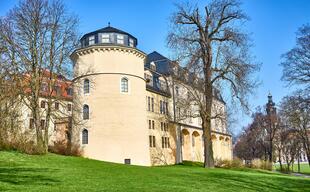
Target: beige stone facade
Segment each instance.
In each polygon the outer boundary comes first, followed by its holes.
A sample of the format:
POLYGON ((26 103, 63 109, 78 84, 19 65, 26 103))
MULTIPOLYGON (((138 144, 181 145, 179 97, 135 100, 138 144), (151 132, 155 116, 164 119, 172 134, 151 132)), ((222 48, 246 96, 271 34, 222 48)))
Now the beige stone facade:
MULTIPOLYGON (((203 148, 201 122, 199 118, 187 119, 178 122, 175 118, 175 97, 172 93, 175 87, 171 86, 170 77, 166 74, 162 74, 156 71, 156 66, 150 68, 146 67, 147 55, 136 48, 137 40, 129 34, 111 27, 109 27, 84 35, 81 40, 82 47, 74 51, 71 57, 74 63, 74 100, 78 100, 83 108, 80 113, 75 109, 73 116, 81 120, 79 125, 73 124, 74 136, 77 143, 81 144, 85 157, 111 162, 150 166, 155 165, 175 164, 183 160, 198 161, 203 161, 203 148)), ((227 132, 225 122, 218 126, 213 121, 213 146, 215 158, 226 159, 232 159, 231 137, 227 132)), ((222 101, 215 105, 223 105, 225 111, 225 105, 222 101)))

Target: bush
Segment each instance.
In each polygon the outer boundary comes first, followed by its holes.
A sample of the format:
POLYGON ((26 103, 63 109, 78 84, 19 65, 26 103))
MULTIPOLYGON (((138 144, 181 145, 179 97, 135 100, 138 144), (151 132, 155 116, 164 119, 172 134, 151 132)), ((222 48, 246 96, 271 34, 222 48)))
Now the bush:
POLYGON ((215 159, 215 167, 226 168, 240 168, 244 167, 243 164, 243 163, 240 159, 236 158, 232 159, 234 160, 230 160, 224 159, 225 160, 219 159, 215 159))
POLYGON ((49 147, 49 151, 53 153, 64 155, 81 156, 82 156, 82 153, 80 147, 77 145, 69 145, 67 142, 63 141, 58 141, 54 142, 54 145, 50 146, 49 147))
POLYGON ((1 139, 0 146, 0 150, 15 150, 24 153, 32 155, 38 154, 42 154, 42 152, 43 150, 38 149, 38 148, 35 143, 31 140, 27 139, 27 133, 24 133, 24 135, 20 135, 12 138, 1 139))
POLYGON ((270 170, 271 172, 272 168, 272 163, 268 161, 266 161, 259 159, 255 159, 251 161, 250 168, 259 169, 270 170))

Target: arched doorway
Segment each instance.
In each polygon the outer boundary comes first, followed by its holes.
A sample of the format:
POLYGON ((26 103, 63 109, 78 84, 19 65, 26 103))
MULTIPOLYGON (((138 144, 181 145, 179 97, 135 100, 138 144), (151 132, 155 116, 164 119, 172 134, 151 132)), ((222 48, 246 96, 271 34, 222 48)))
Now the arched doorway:
POLYGON ((199 133, 196 131, 195 130, 192 134, 192 143, 193 159, 195 161, 201 161, 203 160, 202 149, 201 137, 199 133))
POLYGON ((190 139, 190 134, 188 130, 186 129, 182 129, 182 155, 183 160, 191 160, 191 154, 190 139))

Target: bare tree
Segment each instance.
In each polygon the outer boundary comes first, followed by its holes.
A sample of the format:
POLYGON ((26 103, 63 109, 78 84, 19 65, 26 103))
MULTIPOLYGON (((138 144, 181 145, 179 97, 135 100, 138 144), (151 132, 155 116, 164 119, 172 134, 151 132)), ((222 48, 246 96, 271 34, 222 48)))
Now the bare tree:
POLYGON ((309 167, 310 165, 310 141, 309 137, 310 133, 310 98, 308 94, 307 94, 302 91, 298 91, 296 92, 290 96, 284 97, 281 103, 281 118, 285 119, 288 126, 297 133, 300 139, 307 156, 309 167))
POLYGON ((284 60, 281 64, 282 68, 283 66, 283 71, 282 80, 286 81, 289 85, 291 84, 304 85, 308 88, 310 88, 310 33, 310 25, 306 24, 299 28, 297 34, 296 43, 295 47, 283 55, 282 57, 284 60))
POLYGON ((20 75, 23 83, 24 87, 20 89, 20 94, 24 95, 24 104, 31 110, 34 121, 34 126, 36 133, 36 140, 38 151, 43 153, 47 152, 49 139, 48 130, 50 122, 54 119, 51 117, 56 115, 56 111, 51 105, 61 99, 60 95, 55 88, 61 76, 65 76, 68 74, 71 62, 69 56, 70 54, 77 45, 77 30, 78 20, 76 16, 68 12, 61 0, 50 1, 44 0, 24 0, 7 13, 8 14, 0 20, 0 38, 5 48, 3 55, 17 70, 20 75), (47 89, 45 97, 47 101, 47 109, 42 113, 39 102, 42 95, 42 89, 43 83, 47 83, 47 89), (41 119, 45 119, 44 125, 41 125, 41 119))
POLYGON ((211 120, 218 116, 212 113, 214 87, 226 87, 230 92, 233 100, 238 100, 242 106, 247 106, 247 101, 246 99, 248 95, 256 85, 256 82, 251 79, 251 76, 260 66, 252 62, 252 58, 249 53, 249 43, 248 35, 242 32, 240 24, 247 20, 247 16, 243 12, 240 7, 240 2, 233 0, 214 0, 203 8, 203 12, 195 5, 188 3, 177 5, 177 10, 172 17, 172 26, 171 31, 168 37, 168 44, 175 52, 180 63, 186 66, 187 70, 191 73, 195 74, 201 80, 200 89, 203 97, 196 102, 201 104, 199 110, 199 114, 202 119, 203 134, 204 142, 204 167, 214 167, 214 162, 211 137, 211 120))
POLYGON ((248 160, 252 160, 256 158, 263 159, 266 161, 268 156, 268 145, 269 147, 266 126, 266 117, 263 113, 261 109, 262 108, 257 108, 255 113, 252 116, 253 121, 246 127, 245 127, 236 144, 234 150, 236 156, 242 159, 248 160))
POLYGON ((268 96, 268 102, 266 105, 266 113, 267 113, 264 117, 264 122, 263 126, 266 132, 266 138, 268 142, 268 147, 267 149, 270 163, 274 161, 273 155, 274 153, 274 143, 275 137, 280 128, 279 123, 279 117, 276 110, 275 104, 272 100, 272 97, 270 93, 268 96))

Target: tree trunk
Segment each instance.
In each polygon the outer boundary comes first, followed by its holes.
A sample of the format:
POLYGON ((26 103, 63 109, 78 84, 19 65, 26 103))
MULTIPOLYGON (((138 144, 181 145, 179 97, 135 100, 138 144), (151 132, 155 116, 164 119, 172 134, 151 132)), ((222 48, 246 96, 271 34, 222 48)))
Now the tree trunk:
POLYGON ((298 173, 300 173, 300 157, 299 155, 297 161, 298 159, 298 173))
POLYGON ((211 136, 211 121, 208 122, 206 119, 207 119, 206 117, 204 121, 203 119, 202 127, 204 131, 203 130, 204 142, 204 167, 207 168, 207 167, 212 168, 214 167, 214 163, 213 152, 211 136))

